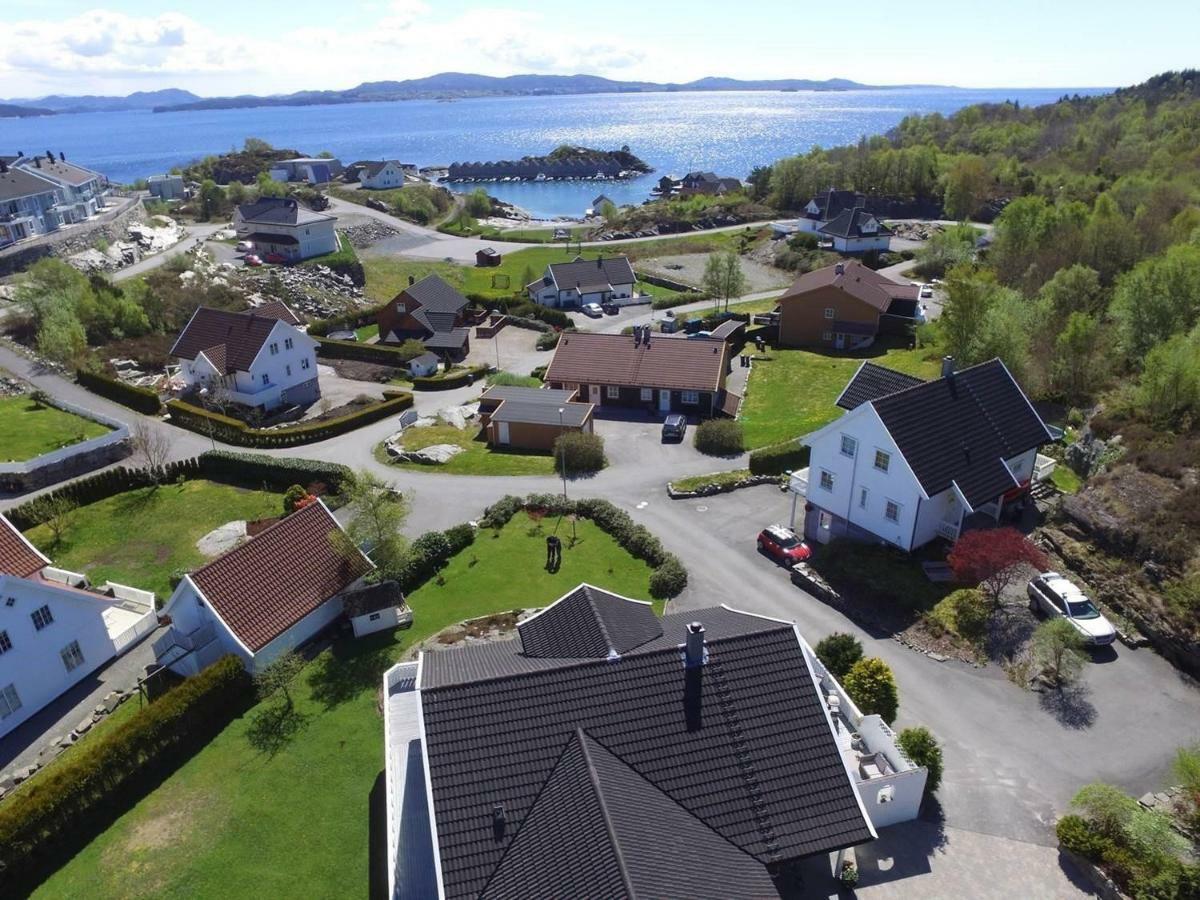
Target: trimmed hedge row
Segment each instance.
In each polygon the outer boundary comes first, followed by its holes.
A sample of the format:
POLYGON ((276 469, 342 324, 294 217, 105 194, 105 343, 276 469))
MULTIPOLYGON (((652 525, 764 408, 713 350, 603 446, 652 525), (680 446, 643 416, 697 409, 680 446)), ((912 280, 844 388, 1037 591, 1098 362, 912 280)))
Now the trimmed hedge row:
POLYGON ((334 331, 345 330, 354 330, 358 328, 375 322, 379 313, 389 304, 384 303, 365 310, 360 310, 339 316, 316 320, 308 324, 307 333, 314 338, 322 338, 334 331))
POLYGON ((809 465, 810 448, 794 440, 753 451, 749 458, 749 471, 755 475, 778 474, 803 468, 809 465))
POLYGON ((390 366, 403 369, 409 361, 419 354, 396 347, 347 341, 333 340, 317 336, 319 356, 330 359, 343 359, 390 366))
POLYGON ((508 494, 486 509, 479 526, 494 529, 502 527, 518 512, 524 509, 538 509, 555 516, 573 514, 589 519, 633 556, 648 563, 653 569, 650 579, 650 594, 657 599, 665 599, 677 596, 687 585, 688 573, 681 561, 673 554, 665 550, 660 540, 645 527, 637 523, 624 511, 606 500, 591 498, 576 501, 566 500, 559 494, 532 494, 524 498, 508 494))
POLYGON ((397 576, 397 581, 406 593, 414 591, 446 565, 451 558, 472 544, 475 538, 475 529, 470 523, 464 523, 452 527, 442 532, 435 531, 424 533, 412 543, 409 556, 397 576))
POLYGON ((419 376, 410 379, 414 389, 434 391, 441 390, 448 390, 466 386, 486 375, 492 368, 487 365, 479 365, 461 370, 456 370, 438 375, 425 377, 419 376))
POLYGON ((162 409, 162 404, 157 393, 148 389, 139 387, 102 375, 78 369, 76 373, 76 382, 93 393, 147 415, 158 415, 162 409))
POLYGON ((168 401, 167 406, 172 422, 179 426, 204 435, 210 435, 226 443, 262 448, 273 448, 302 445, 335 437, 400 412, 412 406, 413 400, 412 394, 399 391, 385 391, 383 401, 349 414, 321 422, 278 429, 256 429, 239 420, 195 406, 180 400, 168 401))
POLYGON ((253 692, 250 680, 238 658, 228 655, 193 678, 189 678, 121 724, 71 750, 68 756, 0 806, 0 877, 15 897, 35 886, 39 878, 77 850, 220 731, 249 705, 253 692))

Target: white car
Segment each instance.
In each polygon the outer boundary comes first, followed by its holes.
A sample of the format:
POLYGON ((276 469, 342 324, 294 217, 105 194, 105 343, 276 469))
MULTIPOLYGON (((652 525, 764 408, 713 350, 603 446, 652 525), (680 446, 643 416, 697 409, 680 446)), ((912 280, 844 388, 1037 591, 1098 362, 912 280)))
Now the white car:
POLYGON ((239 241, 236 246, 236 251, 242 253, 252 252, 254 248, 253 242, 247 241, 239 241))
POLYGON ((593 318, 599 318, 603 316, 603 308, 597 303, 588 303, 581 306, 581 311, 586 315, 593 318))
POLYGON ((923 300, 933 299, 934 295, 934 290, 932 284, 921 284, 919 292, 919 298, 923 300))
POLYGON ((1065 618, 1076 628, 1086 644, 1093 646, 1107 646, 1117 638, 1115 628, 1099 611, 1082 590, 1057 572, 1047 572, 1039 575, 1029 582, 1027 589, 1031 610, 1055 617, 1065 618))

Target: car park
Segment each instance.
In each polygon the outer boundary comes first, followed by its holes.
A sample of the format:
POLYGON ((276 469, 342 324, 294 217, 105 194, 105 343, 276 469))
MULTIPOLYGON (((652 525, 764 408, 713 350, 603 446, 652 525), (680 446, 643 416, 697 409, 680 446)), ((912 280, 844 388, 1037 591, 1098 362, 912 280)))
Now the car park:
POLYGON ((252 254, 247 254, 243 260, 245 265, 252 267, 257 267, 263 265, 262 259, 256 255, 252 254))
POLYGON ((1116 637, 1116 631, 1112 624, 1103 616, 1083 591, 1064 576, 1056 572, 1045 572, 1028 582, 1027 590, 1031 610, 1038 614, 1063 618, 1073 625, 1085 643, 1091 646, 1104 646, 1113 643, 1116 637))
POLYGON ((683 441, 687 430, 687 422, 686 417, 681 414, 669 414, 665 419, 662 428, 662 441, 672 440, 683 441))
POLYGON ((758 550, 779 563, 790 566, 808 559, 812 552, 810 548, 793 529, 780 525, 773 525, 761 530, 757 539, 758 550))
POLYGON ((593 318, 599 318, 603 316, 603 311, 600 305, 594 302, 585 304, 581 307, 581 311, 586 315, 593 318))

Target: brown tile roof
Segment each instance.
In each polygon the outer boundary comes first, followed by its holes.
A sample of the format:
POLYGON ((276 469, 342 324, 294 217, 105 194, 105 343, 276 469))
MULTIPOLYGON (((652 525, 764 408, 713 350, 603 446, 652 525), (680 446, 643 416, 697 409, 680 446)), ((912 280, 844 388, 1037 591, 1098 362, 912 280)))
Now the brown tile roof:
POLYGON ((48 560, 25 540, 21 534, 4 516, 0 514, 0 575, 10 575, 22 578, 31 576, 49 564, 48 560))
POLYGON ((373 567, 346 537, 324 504, 317 502, 290 515, 247 542, 191 574, 191 580, 232 631, 254 653, 328 599, 343 590, 373 567))
POLYGON ((300 320, 286 304, 278 300, 272 300, 254 308, 253 313, 258 316, 273 318, 294 326, 300 326, 300 320))
POLYGON ((563 334, 546 375, 546 382, 616 385, 684 390, 716 391, 720 386, 726 365, 726 346, 722 343, 703 340, 668 340, 654 334, 648 343, 635 343, 634 336, 580 332, 563 334))
POLYGON ((919 289, 916 285, 896 283, 855 260, 850 260, 806 273, 798 277, 792 285, 780 298, 781 304, 800 298, 813 291, 831 286, 838 287, 881 312, 885 312, 893 299, 917 300, 919 289))
POLYGON ((194 359, 202 351, 216 365, 211 348, 224 347, 225 356, 224 371, 247 371, 278 321, 285 320, 275 309, 261 315, 258 310, 237 313, 200 306, 179 336, 169 354, 177 358, 194 359))

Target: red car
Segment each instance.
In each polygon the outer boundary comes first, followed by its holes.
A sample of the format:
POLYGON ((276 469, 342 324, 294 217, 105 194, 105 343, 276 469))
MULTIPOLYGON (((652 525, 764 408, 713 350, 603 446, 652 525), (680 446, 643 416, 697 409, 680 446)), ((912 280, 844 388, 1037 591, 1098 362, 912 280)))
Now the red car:
POLYGON ((812 552, 808 545, 791 529, 780 525, 766 527, 758 536, 757 543, 758 550, 776 561, 789 567, 810 557, 812 552))
POLYGON ((287 262, 287 258, 281 254, 276 252, 266 254, 265 259, 266 262, 274 264, 281 264, 287 262))
POLYGON ((257 255, 251 254, 247 254, 243 259, 245 266, 256 267, 262 265, 262 260, 257 255))

